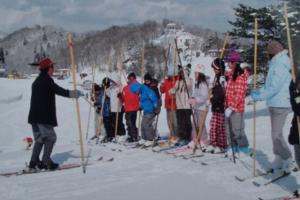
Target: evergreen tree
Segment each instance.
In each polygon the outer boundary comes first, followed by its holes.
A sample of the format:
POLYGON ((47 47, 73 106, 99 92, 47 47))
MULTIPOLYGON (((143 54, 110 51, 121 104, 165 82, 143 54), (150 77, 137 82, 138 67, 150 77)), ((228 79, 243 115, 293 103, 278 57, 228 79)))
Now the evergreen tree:
POLYGON ((258 20, 258 55, 257 59, 258 63, 258 71, 264 73, 268 72, 266 66, 268 61, 264 51, 266 42, 271 39, 280 39, 281 35, 280 35, 282 28, 280 27, 278 22, 280 21, 278 13, 274 14, 275 10, 270 7, 255 8, 241 4, 239 4, 238 7, 234 8, 235 13, 236 17, 235 21, 228 21, 234 28, 228 33, 235 38, 239 38, 250 39, 250 44, 242 47, 244 51, 242 53, 243 60, 249 63, 253 64, 254 42, 254 22, 256 17, 258 20))
MULTIPOLYGON (((289 23, 290 27, 291 37, 293 49, 295 56, 295 61, 298 63, 300 63, 300 49, 298 48, 300 44, 300 1, 298 0, 282 0, 282 3, 286 2, 287 3, 288 15, 289 23)), ((281 23, 281 24, 285 26, 285 22, 281 23)), ((283 4, 281 4, 281 5, 283 9, 283 4)), ((284 32, 285 34, 287 33, 285 32, 284 32)))

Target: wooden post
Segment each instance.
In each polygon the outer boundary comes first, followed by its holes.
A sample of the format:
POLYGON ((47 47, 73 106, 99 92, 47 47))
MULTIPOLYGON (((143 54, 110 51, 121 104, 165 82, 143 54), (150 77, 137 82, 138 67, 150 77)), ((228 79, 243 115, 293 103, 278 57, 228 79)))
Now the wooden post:
MULTIPOLYGON (((119 116, 119 110, 122 105, 120 105, 121 103, 118 97, 117 95, 116 99, 117 97, 117 102, 118 102, 116 115, 115 128, 115 138, 117 143, 117 136, 118 128, 119 122, 118 124, 119 116)), ((120 64, 120 56, 118 56, 117 61, 117 65, 119 77, 118 76, 119 80, 119 83, 117 83, 121 85, 119 85, 119 89, 118 93, 120 93, 122 89, 121 77, 122 75, 121 76, 122 69, 121 71, 122 65, 122 61, 120 64)), ((121 110, 120 111, 121 113, 121 110)))
MULTIPOLYGON (((141 84, 143 84, 144 68, 144 46, 141 51, 141 84)), ((141 136, 141 117, 142 113, 140 109, 139 111, 138 120, 138 137, 141 136)))
MULTIPOLYGON (((94 64, 92 68, 92 83, 91 94, 91 98, 92 96, 95 100, 95 91, 94 84, 95 76, 95 72, 96 64, 94 64)), ((91 111, 93 106, 94 105, 90 104, 88 116, 87 128, 86 133, 86 139, 88 139, 88 135, 90 120, 91 111)))
MULTIPOLYGON (((86 171, 86 165, 84 161, 84 151, 82 133, 82 129, 81 125, 80 112, 78 99, 75 99, 76 104, 77 118, 77 122, 79 131, 80 147, 81 159, 82 163, 83 173, 87 172, 86 171)), ((73 86, 74 90, 77 90, 76 77, 75 69, 74 56, 73 43, 72 38, 72 34, 70 33, 68 33, 68 43, 70 54, 70 61, 71 65, 73 82, 73 86)))
MULTIPOLYGON (((285 1, 284 8, 284 16, 286 25, 287 35, 289 51, 289 54, 291 66, 292 78, 293 82, 296 83, 296 76, 295 65, 293 56, 293 52, 291 38, 290 30, 289 26, 288 15, 287 8, 287 4, 285 1)), ((298 115, 297 118, 297 124, 298 128, 299 142, 300 140, 300 118, 298 115)))
MULTIPOLYGON (((257 85, 257 51, 258 33, 258 21, 256 17, 255 19, 254 36, 254 65, 253 82, 253 89, 256 89, 257 85)), ((253 107, 253 158, 253 175, 255 178, 256 174, 256 103, 254 100, 253 107)))

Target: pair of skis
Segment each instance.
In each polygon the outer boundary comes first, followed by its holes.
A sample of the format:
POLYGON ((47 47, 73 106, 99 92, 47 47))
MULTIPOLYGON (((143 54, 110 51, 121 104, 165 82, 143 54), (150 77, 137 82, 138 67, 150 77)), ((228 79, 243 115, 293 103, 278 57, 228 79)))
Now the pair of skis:
POLYGON ((279 170, 274 172, 273 168, 269 170, 266 170, 268 171, 258 173, 255 177, 249 176, 247 177, 235 176, 235 179, 241 182, 243 182, 247 180, 252 180, 253 185, 258 187, 262 186, 266 186, 279 181, 288 176, 292 173, 279 170))
MULTIPOLYGON (((93 164, 91 163, 87 163, 83 165, 78 163, 69 163, 67 164, 61 164, 57 169, 53 170, 46 170, 30 169, 29 171, 28 165, 26 168, 19 171, 12 171, 8 172, 0 173, 0 176, 4 177, 8 177, 17 176, 34 174, 41 173, 59 171, 71 169, 83 167, 85 167, 93 164)), ((114 161, 114 157, 107 157, 101 156, 96 160, 99 161, 110 162, 114 161)))
POLYGON ((279 197, 271 198, 263 198, 259 197, 258 200, 300 200, 300 196, 298 190, 297 190, 293 192, 293 195, 279 197))

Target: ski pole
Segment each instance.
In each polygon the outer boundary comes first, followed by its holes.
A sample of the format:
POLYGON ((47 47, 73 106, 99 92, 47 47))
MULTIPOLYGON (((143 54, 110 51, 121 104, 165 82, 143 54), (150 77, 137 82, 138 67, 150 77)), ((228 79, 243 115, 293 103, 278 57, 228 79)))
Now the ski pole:
MULTIPOLYGON (((75 99, 77 115, 77 122, 79 131, 80 147, 81 158, 83 170, 83 173, 87 172, 86 171, 86 165, 84 161, 84 151, 82 133, 82 129, 81 125, 80 112, 79 103, 78 99, 75 99)), ((72 34, 70 33, 68 33, 68 43, 70 54, 70 59, 71 67, 72 71, 73 83, 74 90, 77 90, 76 77, 75 69, 74 56, 74 51, 73 47, 72 34)))
MULTIPOLYGON (((188 90, 188 86, 186 81, 185 74, 182 68, 180 69, 183 73, 183 78, 184 86, 185 86, 188 99, 190 98, 190 95, 188 90)), ((180 55, 179 48, 178 50, 177 38, 174 39, 175 43, 175 49, 176 47, 179 63, 183 68, 182 63, 180 55)), ((198 129, 197 126, 196 121, 193 110, 191 105, 190 104, 190 108, 192 111, 192 117, 194 126, 196 130, 196 133, 198 133, 198 129)), ((196 143, 194 148, 198 147, 197 146, 197 145, 196 143)), ((200 143, 200 147, 201 149, 201 145, 200 143)), ((196 142, 197 144, 197 141, 196 142)))
MULTIPOLYGON (((95 69, 96 65, 94 64, 92 68, 92 83, 91 94, 94 99, 95 99, 95 90, 94 86, 95 74, 95 69)), ((86 141, 88 138, 88 134, 90 122, 90 117, 92 108, 92 104, 90 104, 88 116, 87 128, 86 133, 86 141)))
MULTIPOLYGON (((253 177, 257 176, 256 175, 256 103, 254 100, 253 107, 253 177)), ((257 45, 258 37, 257 33, 258 29, 258 21, 256 17, 255 19, 255 26, 254 31, 255 35, 254 42, 254 66, 253 83, 253 88, 256 89, 257 81, 257 45)))

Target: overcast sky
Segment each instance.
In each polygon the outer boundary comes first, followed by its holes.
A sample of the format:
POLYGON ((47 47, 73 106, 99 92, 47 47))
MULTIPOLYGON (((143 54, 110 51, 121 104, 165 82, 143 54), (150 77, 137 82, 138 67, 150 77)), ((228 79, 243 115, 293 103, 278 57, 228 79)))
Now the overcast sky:
POLYGON ((272 4, 277 4, 280 0, 0 0, 0 32, 4 32, 9 33, 25 26, 32 26, 36 24, 45 25, 54 25, 62 27, 68 31, 83 32, 91 30, 97 30, 106 28, 112 25, 122 25, 130 23, 141 23, 148 19, 155 20, 159 20, 166 18, 183 22, 186 24, 194 24, 220 31, 230 30, 230 26, 226 21, 233 18, 234 14, 233 9, 240 3, 255 7, 261 7, 272 4))

